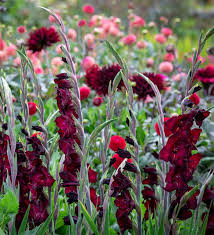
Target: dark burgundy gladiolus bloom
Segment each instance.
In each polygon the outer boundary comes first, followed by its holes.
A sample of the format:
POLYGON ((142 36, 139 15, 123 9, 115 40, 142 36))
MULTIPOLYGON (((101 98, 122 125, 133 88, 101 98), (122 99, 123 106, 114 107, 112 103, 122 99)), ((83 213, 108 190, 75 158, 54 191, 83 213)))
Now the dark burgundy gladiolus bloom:
MULTIPOLYGON (((188 113, 173 117, 166 121, 165 124, 168 130, 170 130, 172 133, 167 142, 160 152, 159 158, 167 162, 171 163, 170 167, 165 179, 166 183, 165 190, 169 192, 176 191, 176 199, 173 201, 169 210, 169 218, 171 218, 173 211, 176 207, 177 204, 179 204, 182 197, 185 193, 191 190, 191 187, 188 186, 188 182, 192 179, 194 173, 202 157, 199 153, 192 155, 192 150, 197 150, 196 145, 202 130, 198 128, 192 129, 194 122, 200 127, 203 121, 210 113, 204 110, 194 109, 188 113)), ((177 217, 182 220, 186 220, 192 216, 191 210, 195 209, 197 205, 196 197, 199 192, 197 191, 185 204, 181 209, 177 217)))
POLYGON ((99 210, 100 202, 100 196, 99 198, 96 194, 96 190, 92 187, 90 187, 90 198, 92 202, 97 209, 98 210, 99 210))
POLYGON ((70 89, 72 86, 71 82, 68 78, 70 77, 66 73, 62 73, 57 75, 54 81, 57 86, 57 104, 60 112, 60 116, 55 119, 56 126, 59 128, 58 132, 60 136, 59 145, 60 150, 65 154, 65 158, 63 171, 59 173, 63 181, 62 186, 65 187, 65 192, 69 198, 69 203, 76 202, 73 197, 69 197, 72 195, 77 195, 77 190, 76 186, 79 185, 77 173, 79 172, 81 163, 81 158, 77 153, 75 148, 75 144, 78 144, 81 149, 81 144, 80 135, 78 129, 77 130, 74 120, 73 116, 78 119, 79 115, 77 114, 76 107, 76 102, 79 102, 73 100, 70 89))
POLYGON ((113 181, 110 188, 111 194, 112 197, 116 197, 115 201, 114 202, 115 204, 118 208, 116 214, 117 221, 120 228, 122 235, 127 230, 132 228, 132 223, 129 217, 128 216, 132 211, 135 207, 135 204, 132 198, 128 189, 131 187, 131 182, 123 173, 122 175, 121 169, 119 169, 116 176, 115 174, 113 177, 113 181))
POLYGON ((97 181, 97 172, 91 169, 91 167, 88 168, 88 173, 89 183, 96 183, 97 181))
POLYGON ((148 220, 149 216, 149 213, 153 214, 155 210, 157 205, 157 201, 158 201, 155 195, 154 185, 157 185, 158 183, 158 177, 157 172, 155 168, 145 167, 144 170, 144 172, 148 174, 148 177, 143 180, 142 183, 145 185, 150 185, 150 187, 146 186, 144 186, 144 188, 142 191, 142 195, 145 201, 144 205, 146 209, 146 211, 144 217, 145 220, 148 220))
POLYGON ((198 70, 195 75, 194 79, 196 79, 202 82, 203 86, 205 89, 207 93, 207 94, 212 95, 214 95, 214 90, 213 86, 214 82, 214 67, 213 65, 209 65, 204 68, 198 70))
POLYGON ((16 181, 15 183, 20 185, 20 192, 19 211, 16 217, 16 228, 18 229, 29 205, 30 205, 29 220, 30 229, 34 228, 42 223, 47 219, 48 215, 47 206, 48 208, 48 200, 46 195, 44 192, 44 187, 50 187, 53 185, 54 181, 53 177, 49 173, 46 167, 42 164, 42 160, 40 159, 41 155, 45 154, 44 148, 40 140, 35 136, 34 137, 28 138, 28 142, 32 147, 33 150, 24 152, 21 148, 20 143, 16 149, 18 170, 16 181))
POLYGON ((39 28, 32 32, 30 32, 29 37, 27 40, 28 49, 34 52, 38 52, 51 46, 56 43, 60 41, 60 37, 59 35, 53 26, 48 29, 45 27, 39 28))
MULTIPOLYGON (((135 86, 133 86, 133 92, 138 95, 138 100, 146 100, 147 96, 154 97, 155 95, 151 87, 140 75, 136 74, 133 74, 130 79, 131 81, 135 82, 135 86)), ((165 90, 164 89, 165 85, 164 84, 165 76, 161 74, 148 73, 144 73, 145 77, 146 76, 158 87, 159 91, 165 90)))
POLYGON ((5 180, 6 180, 7 176, 7 172, 11 171, 10 170, 10 167, 7 154, 7 148, 9 141, 9 136, 0 131, 0 190, 2 187, 2 185, 5 180))
MULTIPOLYGON (((89 68, 86 72, 85 76, 87 85, 91 88, 96 91, 98 95, 104 95, 104 96, 108 94, 108 89, 110 81, 113 82, 114 79, 117 74, 120 70, 120 66, 117 64, 113 64, 113 65, 101 67, 101 68, 97 65, 95 65, 89 68)), ((123 82, 121 81, 118 87, 120 90, 123 85, 123 82)))

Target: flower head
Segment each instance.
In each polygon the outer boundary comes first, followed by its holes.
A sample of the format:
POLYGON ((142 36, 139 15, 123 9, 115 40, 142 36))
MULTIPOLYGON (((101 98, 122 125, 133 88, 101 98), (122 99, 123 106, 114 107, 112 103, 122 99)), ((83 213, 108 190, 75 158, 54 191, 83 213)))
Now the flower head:
POLYGON ((26 27, 21 25, 21 26, 18 27, 17 30, 18 33, 22 34, 26 33, 27 29, 26 31, 26 27))
POLYGON ((56 43, 60 41, 60 37, 54 27, 50 27, 48 30, 46 27, 41 27, 43 28, 39 28, 32 32, 30 32, 29 37, 27 40, 27 44, 30 51, 31 50, 34 52, 38 52, 47 47, 49 47, 56 43))
POLYGON ((116 136, 112 136, 110 140, 109 148, 114 151, 116 151, 114 152, 118 151, 118 149, 125 149, 126 145, 125 139, 123 137, 115 135, 116 136))
POLYGON ((173 70, 173 64, 171 62, 165 61, 163 62, 161 62, 159 66, 159 71, 162 73, 167 73, 167 74, 172 72, 173 70))
POLYGON ((167 41, 166 40, 165 36, 161 34, 157 34, 155 37, 155 39, 158 43, 163 44, 167 41))
POLYGON ((171 35, 172 35, 172 30, 169 28, 165 27, 161 29, 161 33, 165 36, 168 37, 171 35))
MULTIPOLYGON (((112 159, 115 159, 115 161, 112 166, 116 169, 120 166, 120 164, 126 159, 121 157, 117 154, 114 154, 112 157, 112 159)), ((126 160, 130 163, 133 161, 130 159, 126 160)))
POLYGON ((93 100, 93 105, 98 106, 100 106, 103 102, 103 98, 101 97, 94 97, 93 100))
POLYGON ((125 45, 131 45, 135 43, 136 41, 136 36, 134 34, 131 34, 127 35, 127 36, 123 38, 123 41, 125 45))
POLYGON ((84 5, 82 9, 83 12, 87 14, 93 14, 95 10, 93 6, 91 5, 84 5))
POLYGON ((190 100, 196 105, 198 105, 200 102, 200 97, 195 93, 193 94, 189 97, 189 101, 190 100))
POLYGON ((37 111, 37 109, 38 105, 34 102, 28 102, 28 106, 29 112, 30 115, 34 115, 37 111))
MULTIPOLYGON (((166 138, 167 137, 171 135, 173 133, 171 131, 167 129, 165 125, 164 126, 164 130, 166 138)), ((157 121, 155 124, 155 129, 156 133, 160 136, 160 131, 159 126, 157 121)), ((164 122, 170 119, 169 117, 164 117, 164 122)))
MULTIPOLYGON (((120 70, 120 66, 117 64, 113 64, 113 65, 101 67, 101 68, 97 65, 92 66, 92 67, 87 70, 85 76, 87 85, 91 88, 96 91, 98 95, 107 95, 108 93, 108 89, 110 81, 113 81, 117 74, 120 70)), ((121 81, 118 87, 119 87, 119 89, 123 86, 123 82, 121 81)))
MULTIPOLYGON (((133 87, 133 92, 138 95, 138 100, 144 100, 144 102, 149 94, 150 97, 154 97, 155 95, 151 87, 140 75, 136 74, 135 76, 135 74, 130 78, 131 80, 131 81, 135 82, 135 85, 133 87)), ((160 91, 164 89, 164 82, 165 76, 161 74, 148 73, 144 73, 144 75, 148 77, 156 86, 157 84, 157 86, 159 90, 160 91)))
POLYGON ((80 89, 80 100, 84 100, 88 98, 89 96, 91 91, 89 87, 86 86, 80 87, 79 91, 80 89))

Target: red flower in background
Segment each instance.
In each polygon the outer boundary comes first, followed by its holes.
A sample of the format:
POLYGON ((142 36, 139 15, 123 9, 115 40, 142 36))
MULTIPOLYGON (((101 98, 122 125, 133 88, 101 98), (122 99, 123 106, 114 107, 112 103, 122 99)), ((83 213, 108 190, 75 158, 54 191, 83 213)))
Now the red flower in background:
POLYGON ((116 136, 112 136, 110 140, 109 147, 110 149, 116 152, 116 150, 117 152, 119 148, 121 149, 125 149, 126 145, 125 139, 123 137, 115 135, 116 136))
POLYGON ((204 68, 198 69, 198 70, 195 75, 194 78, 195 79, 196 79, 202 82, 203 86, 206 91, 208 95, 214 95, 214 90, 213 86, 214 82, 214 66, 212 65, 208 65, 204 68))
MULTIPOLYGON (((164 130, 166 138, 167 137, 171 135, 173 133, 171 131, 166 128, 165 124, 164 125, 164 130)), ((157 134, 160 136, 160 131, 159 126, 157 121, 155 124, 155 127, 154 127, 157 134)), ((165 123, 165 121, 169 120, 171 118, 167 117, 164 117, 164 124, 165 123)))
POLYGON ((189 97, 189 101, 190 100, 196 105, 198 105, 200 102, 200 97, 195 93, 193 94, 189 97))
POLYGON ((80 90, 80 100, 84 100, 88 98, 90 94, 91 91, 89 87, 83 86, 84 87, 80 87, 79 92, 80 90))
MULTIPOLYGON (((110 81, 114 82, 113 81, 117 74, 120 70, 120 66, 117 64, 113 64, 113 65, 101 67, 101 68, 97 65, 92 66, 91 68, 87 70, 85 76, 87 85, 91 88, 96 91, 98 95, 104 95, 104 96, 108 94, 108 89, 110 81)), ((123 87, 123 83, 122 80, 119 84, 118 88, 121 89, 122 85, 123 87)))
POLYGON ((78 26, 81 27, 85 26, 87 22, 85 21, 87 20, 81 19, 80 21, 79 19, 78 26))
POLYGON ((34 115, 37 111, 37 109, 38 105, 34 102, 28 102, 29 115, 34 115))
MULTIPOLYGON (((136 76, 135 74, 129 79, 134 82, 135 82, 135 85, 133 87, 133 92, 138 95, 138 100, 142 100, 145 101, 147 97, 147 96, 154 97, 155 95, 151 87, 140 75, 136 74, 136 76)), ((158 87, 159 91, 165 90, 164 89, 164 84, 165 76, 161 74, 147 73, 142 73, 146 76, 158 87)))
POLYGON ((95 10, 93 6, 91 5, 84 5, 82 9, 83 12, 87 14, 93 14, 95 10))
POLYGON ((100 106, 103 102, 103 98, 101 97, 94 97, 93 100, 93 105, 98 106, 100 106))
POLYGON ((60 41, 60 37, 54 27, 50 27, 48 30, 46 27, 42 27, 37 29, 32 32, 30 32, 29 37, 27 40, 27 43, 28 49, 34 52, 38 52, 51 46, 56 43, 60 41))

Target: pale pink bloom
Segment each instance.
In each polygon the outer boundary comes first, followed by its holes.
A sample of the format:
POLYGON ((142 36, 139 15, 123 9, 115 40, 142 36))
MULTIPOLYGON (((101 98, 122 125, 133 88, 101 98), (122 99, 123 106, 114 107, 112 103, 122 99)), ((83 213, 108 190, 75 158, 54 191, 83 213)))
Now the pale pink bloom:
POLYGON ((180 73, 175 75, 171 78, 175 81, 181 81, 182 78, 186 78, 187 74, 183 72, 180 73))
POLYGON ((90 56, 86 56, 82 61, 81 64, 84 70, 86 71, 87 70, 95 64, 95 62, 94 58, 90 56))
POLYGON ((165 36, 168 37, 171 35, 172 35, 172 30, 169 28, 165 27, 161 29, 161 33, 165 36))
POLYGON ((106 38, 106 34, 104 29, 102 28, 94 28, 94 34, 98 36, 97 37, 100 39, 102 39, 106 38))
POLYGON ((16 54, 16 46, 14 44, 10 44, 7 48, 6 46, 6 52, 8 56, 15 56, 16 54))
POLYGON ((147 67, 153 67, 154 64, 154 60, 152 58, 148 58, 147 61, 147 67))
POLYGON ((141 28, 139 27, 144 27, 145 25, 145 21, 142 17, 138 16, 134 16, 130 23, 130 26, 132 27, 141 28))
POLYGON ((158 43, 163 44, 166 42, 166 37, 165 39, 164 35, 160 34, 156 34, 155 37, 155 39, 158 43))
POLYGON ((8 56, 5 50, 4 51, 0 51, 0 64, 3 64, 8 58, 8 56))
POLYGON ((21 26, 18 27, 17 30, 18 33, 22 34, 26 33, 27 29, 26 31, 26 27, 21 25, 21 26))
POLYGON ((37 67, 35 68, 34 69, 35 73, 38 74, 44 74, 44 71, 42 67, 37 67))
POLYGON ((89 27, 92 27, 96 25, 97 23, 98 25, 99 19, 99 15, 93 15, 89 21, 88 24, 89 27))
POLYGON ((148 25, 151 29, 152 28, 156 27, 156 23, 154 22, 149 22, 148 25))
POLYGON ((54 76, 58 74, 59 68, 57 67, 52 67, 51 72, 52 70, 52 73, 54 76))
POLYGON ((51 65, 54 67, 58 67, 63 65, 63 61, 62 61, 61 57, 54 57, 51 61, 51 65))
POLYGON ((148 94, 144 102, 145 103, 149 103, 153 102, 153 98, 149 95, 148 94))
POLYGON ((175 58, 175 56, 171 53, 166 53, 164 56, 164 61, 173 62, 175 58))
POLYGON ((93 34, 86 34, 84 37, 84 41, 85 41, 88 47, 90 47, 94 44, 95 38, 93 34))
POLYGON ((108 33, 111 27, 115 25, 111 22, 109 21, 105 21, 107 22, 103 23, 102 27, 106 33, 108 33))
POLYGON ((125 45, 131 45, 135 43, 136 41, 136 36, 134 34, 131 34, 127 35, 127 36, 123 38, 123 41, 125 45))
POLYGON ((61 46, 63 45, 57 45, 56 50, 56 51, 58 54, 62 54, 63 53, 61 49, 61 46))
MULTIPOLYGON (((55 17, 54 17, 51 15, 50 14, 48 18, 50 23, 55 23, 56 21, 55 17)), ((54 11, 58 18, 62 17, 60 15, 60 11, 54 11)))
POLYGON ((75 41, 77 36, 77 34, 75 30, 70 28, 68 31, 67 37, 73 41, 75 41))
POLYGON ((165 61, 163 62, 161 62, 159 66, 159 71, 162 73, 167 73, 167 74, 172 72, 173 70, 173 64, 169 62, 165 61))
POLYGON ((79 51, 79 48, 78 47, 74 47, 74 52, 78 53, 77 52, 79 51))
POLYGON ((113 26, 111 26, 109 30, 109 34, 115 37, 119 35, 120 31, 117 27, 113 26))
POLYGON ((13 62, 14 65, 16 66, 20 66, 21 64, 21 58, 20 57, 16 57, 13 62))
POLYGON ((147 47, 147 43, 144 41, 138 41, 136 45, 136 46, 138 49, 142 49, 147 47))

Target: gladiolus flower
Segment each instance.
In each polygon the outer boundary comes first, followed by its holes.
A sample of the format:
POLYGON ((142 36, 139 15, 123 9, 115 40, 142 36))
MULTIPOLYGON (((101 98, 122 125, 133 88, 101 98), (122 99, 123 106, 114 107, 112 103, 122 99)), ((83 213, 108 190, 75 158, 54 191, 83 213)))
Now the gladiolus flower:
MULTIPOLYGON (((115 154, 112 156, 113 157, 111 158, 116 160, 114 164, 112 165, 116 170, 120 165, 120 164, 126 159, 121 157, 117 154, 115 154)), ((130 157, 127 161, 127 162, 132 163, 132 161, 130 157)))
POLYGON ((93 6, 91 5, 84 5, 82 9, 83 12, 87 14, 93 14, 95 10, 93 6))
POLYGON ((80 100, 84 100, 88 98, 90 94, 91 91, 89 87, 83 86, 84 87, 80 87, 79 91, 80 89, 80 100))
MULTIPOLYGON (((166 128, 165 123, 164 125, 164 132, 166 137, 170 136, 172 133, 171 131, 166 128)), ((157 121, 155 124, 155 127, 154 127, 157 134, 160 136, 160 131, 159 126, 157 121)), ((170 119, 169 117, 164 117, 164 122, 170 119)))
POLYGON ((159 71, 163 73, 167 73, 167 74, 172 72, 173 71, 173 67, 172 63, 165 61, 166 62, 161 62, 159 66, 159 71))
POLYGON ((21 34, 27 33, 25 32, 27 31, 25 26, 20 26, 17 28, 17 32, 21 34))
POLYGON ((158 43, 163 44, 166 42, 166 37, 165 39, 164 35, 160 34, 157 34, 155 37, 155 39, 158 43))
POLYGON ((98 106, 100 106, 103 102, 103 98, 101 97, 94 97, 93 101, 93 105, 98 106))
POLYGON ((38 105, 34 102, 28 102, 29 115, 34 115, 37 111, 37 109, 38 105))
POLYGON ((118 151, 118 149, 125 149, 126 145, 125 139, 123 137, 115 135, 116 136, 112 136, 110 140, 109 148, 114 151, 116 151, 114 152, 118 151))

